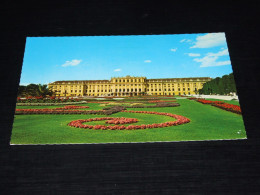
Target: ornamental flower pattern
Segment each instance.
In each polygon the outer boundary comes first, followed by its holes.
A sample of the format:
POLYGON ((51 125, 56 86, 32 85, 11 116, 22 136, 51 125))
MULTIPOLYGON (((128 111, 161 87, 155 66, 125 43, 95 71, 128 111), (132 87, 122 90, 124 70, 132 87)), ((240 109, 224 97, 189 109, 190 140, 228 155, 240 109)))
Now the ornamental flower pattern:
MULTIPOLYGON (((69 126, 73 127, 89 129, 93 129, 98 130, 96 129, 105 130, 133 130, 142 129, 161 128, 166 127, 179 125, 187 123, 191 122, 190 121, 190 119, 180 115, 176 115, 174 114, 161 112, 145 111, 128 111, 124 110, 120 112, 124 112, 135 113, 150 114, 163 115, 171 117, 177 119, 176 121, 172 121, 161 123, 147 124, 146 126, 145 124, 139 125, 128 125, 130 126, 117 125, 117 124, 113 126, 111 125, 105 126, 107 125, 87 125, 82 123, 84 123, 92 121, 110 120, 115 121, 119 121, 119 118, 109 117, 95 118, 71 121, 68 125, 69 126)), ((121 117, 121 121, 127 121, 138 122, 132 118, 126 118, 122 119, 121 117)), ((110 124, 109 122, 106 123, 110 124)))

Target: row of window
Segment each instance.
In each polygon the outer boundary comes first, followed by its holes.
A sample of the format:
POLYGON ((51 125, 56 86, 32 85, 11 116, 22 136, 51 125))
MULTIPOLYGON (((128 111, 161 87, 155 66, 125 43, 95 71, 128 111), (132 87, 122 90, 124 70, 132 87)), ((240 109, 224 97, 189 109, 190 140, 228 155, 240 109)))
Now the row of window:
MULTIPOLYGON (((86 87, 91 88, 95 88, 95 87, 99 88, 99 86, 102 88, 105 87, 103 88, 111 87, 111 85, 109 85, 90 85, 86 87)), ((147 86, 149 87, 157 87, 157 84, 151 84, 149 85, 147 86)), ((141 86, 141 84, 131 84, 131 86, 141 86)), ((74 86, 74 88, 78 88, 76 87, 82 88, 82 86, 74 86)), ((188 83, 186 83, 186 86, 188 87, 191 85, 188 83)), ((58 86, 53 86, 53 87, 55 90, 58 86)), ((161 87, 161 84, 158 84, 158 87, 161 87)), ((193 84, 196 88, 196 83, 194 83, 193 84)), ((180 86, 179 82, 178 84, 177 84, 179 88, 180 86)), ((115 85, 117 88, 117 86, 121 86, 121 85, 121 84, 119 85, 115 85)), ((184 88, 185 84, 185 83, 182 84, 184 88)), ((175 84, 171 84, 172 88, 174 85, 175 84)), ((166 87, 166 84, 164 84, 164 87, 166 87)), ((168 87, 170 87, 170 84, 168 84, 168 87)), ((63 87, 61 86, 59 86, 59 88, 63 87)), ((122 85, 122 86, 125 86, 125 84, 122 85)), ((66 85, 65 87, 67 87, 66 85)))
MULTIPOLYGON (((139 92, 137 91, 141 92, 141 88, 137 89, 115 89, 115 92, 139 92)), ((108 89, 110 90, 97 90, 97 92, 110 92, 113 90, 108 89)), ((157 91, 157 89, 147 89, 147 91, 157 91)), ((95 92, 95 90, 86 90, 86 92, 95 92)), ((171 91, 171 88, 168 88, 168 91, 171 91)), ((183 88, 183 91, 186 91, 186 88, 183 88)), ((190 88, 187 88, 187 91, 190 91, 190 88)), ((61 92, 59 89, 59 91, 55 90, 55 92, 61 92)), ((178 91, 181 91, 180 87, 179 89, 178 87, 178 91)), ((163 91, 160 89, 158 89, 158 91, 163 91)), ((172 90, 173 91, 175 91, 173 87, 172 90)), ((167 91, 167 89, 164 89, 164 91, 167 91)), ((79 90, 79 93, 81 93, 81 90, 79 90)), ((198 88, 195 88, 195 92, 197 89, 198 88)), ((77 90, 74 90, 75 91, 73 92, 77 92, 77 90)), ((73 89, 72 91, 71 89, 71 94, 73 91, 73 89)), ((66 90, 65 91, 66 93, 66 90)))
POLYGON ((121 79, 117 80, 116 78, 115 82, 141 82, 141 79, 121 79))
MULTIPOLYGON (((137 92, 138 90, 138 89, 130 89, 132 90, 128 89, 115 89, 115 92, 131 92, 129 91, 134 92, 134 91, 137 92)), ((139 92, 141 92, 141 88, 140 89, 139 87, 139 92)))
MULTIPOLYGON (((147 89, 147 91, 157 91, 157 89, 149 89, 151 90, 147 89)), ((168 87, 168 91, 171 91, 170 87, 169 89, 168 87)), ((179 89, 178 87, 178 91, 181 91, 180 87, 179 89)), ((183 88, 183 92, 184 90, 185 92, 186 88, 183 88)), ((190 88, 187 88, 188 92, 189 90, 190 92, 190 88)), ((163 91, 160 89, 158 89, 158 91, 163 91)), ((175 91, 173 87, 172 90, 173 91, 175 91)), ((164 89, 164 91, 167 91, 167 89, 164 89)), ((195 88, 195 92, 197 89, 198 88, 195 88)))

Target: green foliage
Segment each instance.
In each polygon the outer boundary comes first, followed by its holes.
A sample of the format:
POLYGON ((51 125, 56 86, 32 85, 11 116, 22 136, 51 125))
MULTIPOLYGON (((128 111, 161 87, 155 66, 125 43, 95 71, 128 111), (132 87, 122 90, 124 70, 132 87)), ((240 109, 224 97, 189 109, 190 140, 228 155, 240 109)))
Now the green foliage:
POLYGON ((48 95, 52 96, 52 92, 48 87, 48 86, 44 84, 45 85, 39 84, 30 84, 26 86, 19 86, 18 91, 18 97, 33 96, 41 96, 46 97, 48 95))
POLYGON ((234 79, 234 76, 232 72, 231 74, 222 76, 220 79, 220 77, 216 77, 216 78, 209 81, 204 84, 202 89, 199 89, 199 94, 209 95, 212 94, 226 95, 235 92, 236 94, 236 87, 234 79))

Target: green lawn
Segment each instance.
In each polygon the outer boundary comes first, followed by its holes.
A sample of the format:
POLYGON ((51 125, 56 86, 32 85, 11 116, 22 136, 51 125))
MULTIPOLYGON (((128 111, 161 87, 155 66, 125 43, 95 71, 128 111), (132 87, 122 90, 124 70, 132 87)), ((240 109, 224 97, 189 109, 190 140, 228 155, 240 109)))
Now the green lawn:
MULTIPOLYGON (((180 99, 176 101, 181 105, 178 107, 151 108, 133 108, 127 110, 139 110, 165 112, 181 115, 190 119, 191 123, 171 127, 137 130, 96 130, 75 128, 67 126, 69 122, 74 120, 100 117, 104 117, 101 115, 15 115, 11 140, 11 144, 57 144, 62 143, 66 144, 71 143, 102 143, 125 142, 147 142, 170 141, 206 140, 233 139, 242 139, 246 138, 246 133, 241 115, 226 111, 212 106, 199 103, 198 102, 186 99, 180 99)), ((108 116, 111 117, 126 117, 139 119, 139 122, 134 124, 146 124, 159 123, 173 120, 173 118, 165 116, 135 113, 125 113, 121 112, 108 116)), ((89 109, 103 109, 98 104, 92 103, 88 103, 89 109)), ((106 124, 103 120, 95 123, 102 124, 106 124)), ((31 106, 30 108, 36 108, 36 106, 31 106)), ((22 106, 17 106, 17 108, 21 108, 22 106)))

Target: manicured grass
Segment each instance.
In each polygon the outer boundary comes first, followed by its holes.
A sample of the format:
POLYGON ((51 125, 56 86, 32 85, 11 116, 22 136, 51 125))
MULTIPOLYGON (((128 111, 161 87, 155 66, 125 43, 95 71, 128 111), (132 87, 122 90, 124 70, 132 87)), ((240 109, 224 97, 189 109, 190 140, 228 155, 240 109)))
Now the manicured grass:
MULTIPOLYGON (((101 117, 105 117, 102 115, 15 115, 11 140, 11 144, 57 144, 62 143, 66 144, 73 143, 103 143, 126 142, 147 142, 170 141, 206 140, 233 139, 241 139, 246 138, 246 134, 241 115, 226 111, 209 105, 205 105, 188 99, 180 99, 176 101, 181 105, 178 107, 149 108, 132 108, 127 110, 138 110, 164 112, 176 114, 184 116, 190 119, 192 122, 183 125, 161 128, 138 130, 97 130, 76 128, 67 126, 68 123, 74 120, 101 117)), ((127 113, 121 112, 108 116, 111 117, 126 117, 139 119, 139 122, 134 124, 145 124, 160 123, 175 120, 168 116, 146 114, 134 113, 127 113)), ((101 109, 98 104, 90 103, 85 105, 87 105, 97 109, 101 109)), ((104 121, 95 122, 95 123, 104 124, 104 121)))

